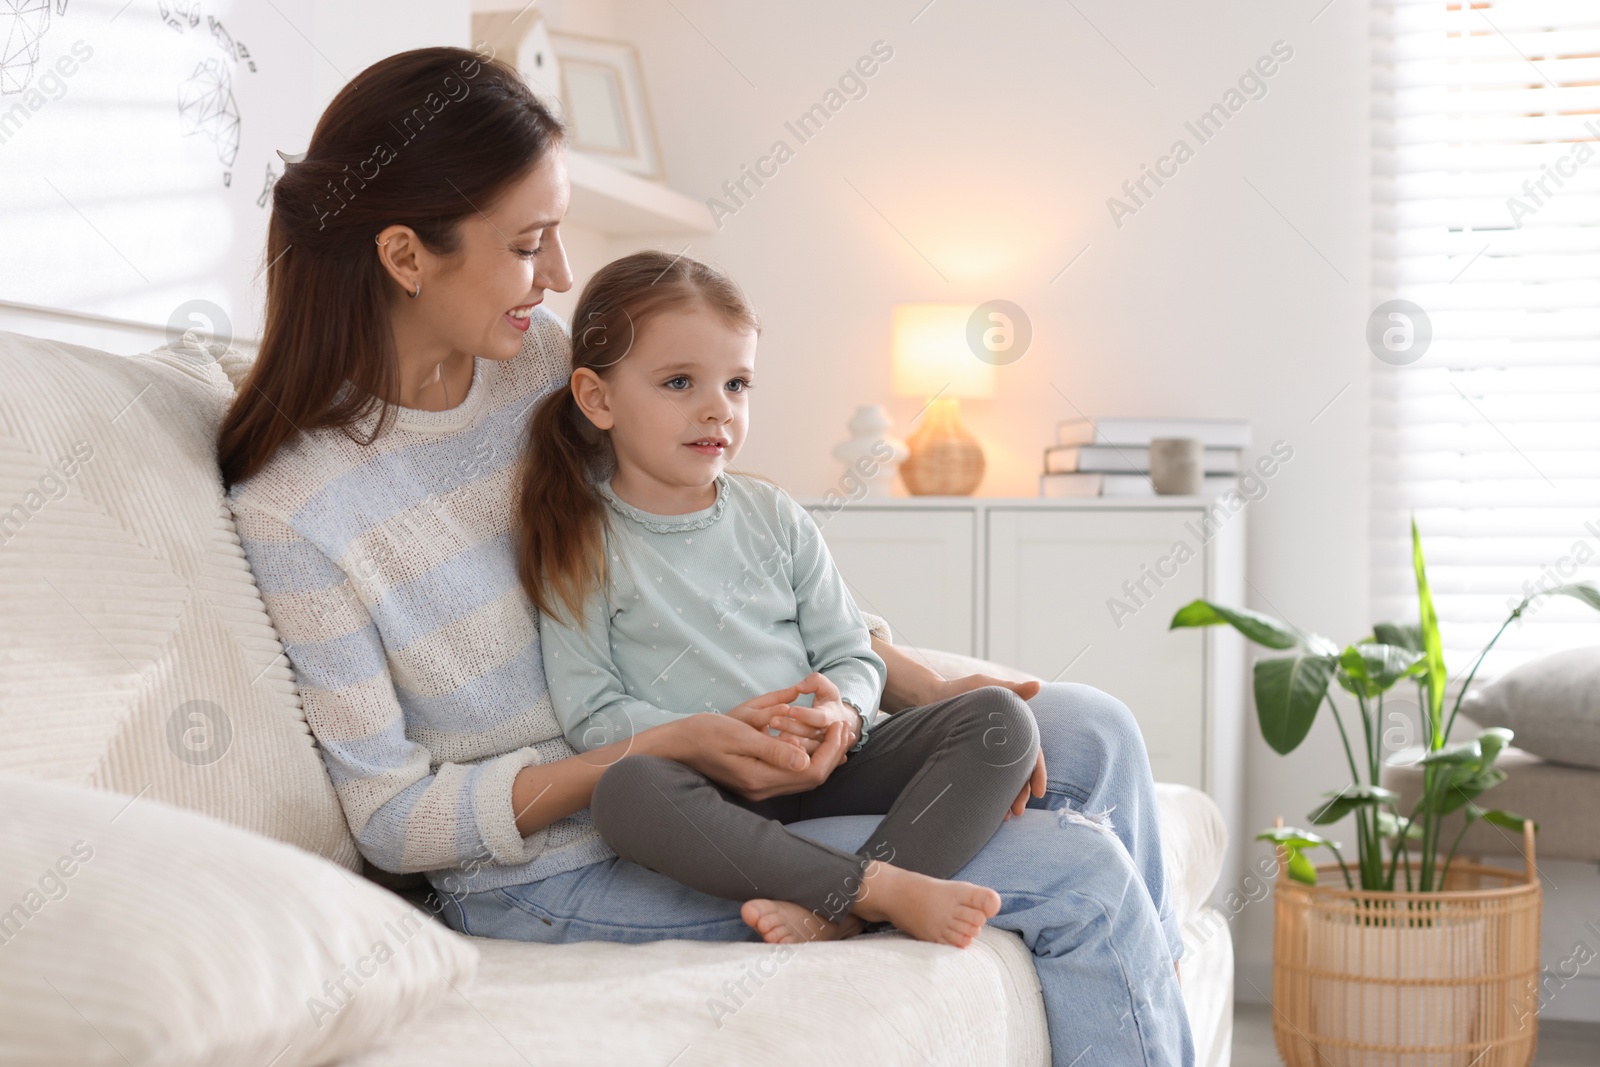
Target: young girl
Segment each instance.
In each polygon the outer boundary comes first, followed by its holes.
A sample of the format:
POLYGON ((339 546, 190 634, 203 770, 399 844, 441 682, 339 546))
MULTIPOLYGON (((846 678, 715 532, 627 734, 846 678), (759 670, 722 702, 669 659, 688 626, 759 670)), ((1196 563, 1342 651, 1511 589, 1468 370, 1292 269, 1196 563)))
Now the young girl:
POLYGON ((752 802, 679 763, 654 756, 626 756, 605 770, 589 808, 599 833, 619 855, 711 895, 745 901, 743 920, 771 943, 847 936, 883 920, 920 939, 966 947, 1001 903, 993 889, 948 879, 986 844, 1033 772, 1038 734, 1029 707, 1011 691, 994 685, 877 721, 886 669, 811 517, 776 485, 725 469, 744 442, 759 323, 732 280, 689 257, 643 251, 607 265, 589 281, 574 312, 570 388, 549 394, 531 419, 520 494, 520 579, 538 610, 545 670, 557 718, 574 748, 586 752, 690 713, 721 713, 786 738, 813 759, 844 759, 816 789, 752 802), (873 836, 853 855, 800 837, 783 824, 831 815, 887 813, 873 836))

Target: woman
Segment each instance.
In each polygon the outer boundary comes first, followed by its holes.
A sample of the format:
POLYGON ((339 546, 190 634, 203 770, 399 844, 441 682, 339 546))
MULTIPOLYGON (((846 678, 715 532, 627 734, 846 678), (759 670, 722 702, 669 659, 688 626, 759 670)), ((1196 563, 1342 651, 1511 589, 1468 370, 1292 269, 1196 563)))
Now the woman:
MULTIPOLYGON (((219 460, 247 555, 299 682, 306 714, 362 854, 384 871, 425 873, 444 899, 448 924, 470 934, 531 940, 757 939, 734 902, 704 895, 615 856, 597 836, 586 809, 601 772, 629 752, 673 758, 742 796, 759 800, 815 788, 840 764, 852 739, 836 729, 811 755, 724 715, 692 715, 578 756, 565 740, 545 688, 536 617, 517 580, 510 494, 529 409, 570 375, 567 335, 539 301, 572 285, 559 230, 569 199, 561 128, 509 67, 459 49, 433 48, 388 57, 352 80, 327 107, 302 161, 289 164, 272 192, 266 319, 259 356, 219 432, 219 460)), ((1087 686, 1011 684, 1033 709, 1041 732, 1039 765, 1006 824, 955 877, 994 888, 1003 904, 992 924, 1018 932, 1035 957, 1057 1061, 1191 1065, 1194 1052, 1172 965, 1182 948, 1167 899, 1148 758, 1126 707, 1087 686)), ((894 647, 882 620, 867 618, 889 675, 881 705, 887 711, 930 703, 998 681, 981 675, 946 681, 894 647)), ((875 815, 793 822, 789 828, 850 853, 872 834, 875 815)))

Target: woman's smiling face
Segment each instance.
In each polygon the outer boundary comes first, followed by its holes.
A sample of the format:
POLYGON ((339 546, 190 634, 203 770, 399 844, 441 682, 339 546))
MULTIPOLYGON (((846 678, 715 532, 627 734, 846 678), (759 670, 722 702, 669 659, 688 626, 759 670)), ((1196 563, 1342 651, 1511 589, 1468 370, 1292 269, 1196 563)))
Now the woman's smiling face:
POLYGON ((559 229, 571 196, 563 148, 557 146, 492 204, 470 213, 459 224, 459 251, 442 258, 425 250, 408 227, 392 226, 379 235, 389 272, 407 292, 422 286, 415 304, 397 292, 396 312, 405 318, 404 328, 431 349, 469 354, 500 361, 513 359, 520 350, 532 308, 543 300, 546 291, 566 292, 573 281, 559 229))

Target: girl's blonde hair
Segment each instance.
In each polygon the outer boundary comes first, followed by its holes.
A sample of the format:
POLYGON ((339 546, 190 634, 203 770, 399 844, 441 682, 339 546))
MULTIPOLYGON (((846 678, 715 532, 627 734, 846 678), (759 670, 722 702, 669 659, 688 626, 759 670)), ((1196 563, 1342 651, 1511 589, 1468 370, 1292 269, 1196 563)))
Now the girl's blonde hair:
MULTIPOLYGON (((569 378, 567 385, 540 400, 529 422, 527 442, 522 455, 515 507, 520 523, 518 539, 518 577, 533 604, 541 613, 559 617, 558 604, 581 626, 583 600, 593 588, 602 587, 607 575, 604 547, 605 503, 594 486, 611 454, 608 434, 594 426, 576 403, 569 378)), ((571 329, 572 369, 589 368, 605 379, 627 354, 640 330, 656 315, 698 304, 709 309, 734 329, 759 333, 760 320, 736 282, 718 269, 690 257, 643 250, 601 267, 585 286, 575 308, 571 329)))

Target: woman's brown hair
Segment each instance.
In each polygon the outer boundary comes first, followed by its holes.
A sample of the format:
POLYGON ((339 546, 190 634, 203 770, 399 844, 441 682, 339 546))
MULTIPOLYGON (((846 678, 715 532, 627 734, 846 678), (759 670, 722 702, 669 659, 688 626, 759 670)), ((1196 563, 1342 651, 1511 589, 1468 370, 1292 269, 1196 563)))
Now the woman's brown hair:
POLYGON ((230 487, 262 470, 281 446, 302 431, 334 426, 362 444, 370 444, 390 424, 398 375, 387 309, 397 293, 373 248, 377 233, 391 224, 409 225, 429 250, 446 257, 460 249, 459 221, 491 204, 566 138, 563 126, 536 98, 516 71, 504 63, 461 48, 429 47, 387 57, 362 71, 335 96, 318 122, 303 160, 289 163, 273 188, 266 252, 267 297, 261 349, 219 429, 218 454, 224 485, 230 487), (352 428, 379 405, 378 423, 364 440, 352 428), (353 388, 338 396, 346 380, 353 388))
MULTIPOLYGON (((534 606, 543 614, 559 617, 558 604, 576 624, 582 625, 582 602, 592 589, 603 586, 607 576, 604 548, 605 504, 594 485, 613 461, 608 434, 594 426, 578 405, 569 383, 540 400, 529 422, 515 505, 519 519, 518 577, 534 606)), ((574 309, 571 331, 572 369, 588 368, 604 379, 625 358, 637 335, 653 316, 700 304, 736 330, 759 332, 759 318, 739 287, 725 273, 690 257, 646 250, 616 260, 597 271, 586 284, 574 309)))

